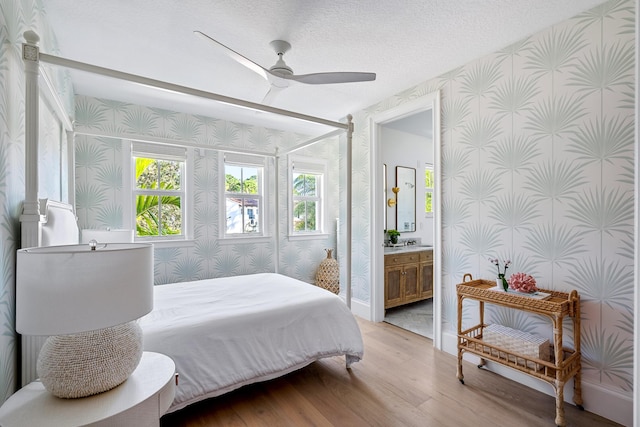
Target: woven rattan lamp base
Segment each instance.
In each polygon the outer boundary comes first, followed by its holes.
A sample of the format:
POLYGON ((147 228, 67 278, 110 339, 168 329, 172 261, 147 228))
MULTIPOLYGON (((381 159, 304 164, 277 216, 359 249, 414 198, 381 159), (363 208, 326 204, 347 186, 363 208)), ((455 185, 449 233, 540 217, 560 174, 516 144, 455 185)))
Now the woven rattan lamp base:
POLYGON ((52 336, 47 339, 38 358, 37 369, 41 382, 50 393, 60 398, 80 398, 108 391, 124 382, 136 368, 142 356, 142 331, 136 320, 125 324, 103 329, 71 335, 52 336))

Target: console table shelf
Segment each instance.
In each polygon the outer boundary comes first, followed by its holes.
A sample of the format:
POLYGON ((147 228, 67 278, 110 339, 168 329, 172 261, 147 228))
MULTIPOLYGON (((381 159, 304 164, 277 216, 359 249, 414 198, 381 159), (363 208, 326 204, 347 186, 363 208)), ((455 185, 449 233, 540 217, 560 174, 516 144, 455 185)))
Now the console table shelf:
POLYGON ((546 299, 534 299, 528 296, 515 293, 494 290, 497 282, 485 280, 473 280, 470 274, 465 274, 462 283, 457 285, 458 313, 458 353, 457 378, 464 384, 462 368, 463 352, 468 352, 480 356, 480 368, 489 360, 510 367, 551 384, 555 390, 556 406, 556 414, 555 421, 558 426, 565 426, 564 407, 564 385, 574 377, 574 403, 582 410, 581 381, 580 325, 580 300, 577 292, 573 290, 569 293, 540 289, 540 291, 550 294, 546 299), (514 352, 483 341, 483 331, 488 326, 484 321, 484 303, 516 309, 545 316, 551 320, 553 328, 553 351, 550 362, 514 352), (467 329, 462 330, 462 305, 465 298, 479 301, 479 324, 467 329), (574 349, 563 347, 563 319, 568 316, 572 320, 574 349))

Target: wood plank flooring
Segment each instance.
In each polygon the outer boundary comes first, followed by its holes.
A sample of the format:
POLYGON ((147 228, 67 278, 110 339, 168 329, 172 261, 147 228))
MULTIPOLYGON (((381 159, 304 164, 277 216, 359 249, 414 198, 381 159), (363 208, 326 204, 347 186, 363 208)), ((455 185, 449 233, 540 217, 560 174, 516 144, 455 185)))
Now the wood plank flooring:
MULTIPOLYGON (((314 363, 298 371, 277 379, 244 387, 228 394, 201 402, 161 418, 161 427, 186 426, 279 426, 285 427, 324 426, 348 427, 368 426, 394 427, 411 426, 501 427, 522 426, 554 426, 555 402, 554 398, 464 362, 465 386, 456 379, 456 358, 446 353, 434 350, 430 340, 386 323, 374 323, 358 319, 364 340, 365 352, 363 360, 353 365, 350 371, 346 370, 344 357, 329 358, 314 363)), ((567 403, 564 408, 568 426, 616 426, 617 424, 567 403)))

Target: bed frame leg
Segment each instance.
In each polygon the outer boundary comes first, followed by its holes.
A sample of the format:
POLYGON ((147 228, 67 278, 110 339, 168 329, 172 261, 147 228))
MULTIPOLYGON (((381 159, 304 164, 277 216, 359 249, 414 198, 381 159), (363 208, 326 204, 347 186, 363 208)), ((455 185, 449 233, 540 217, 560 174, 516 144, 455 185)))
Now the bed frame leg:
POLYGON ((359 361, 360 359, 360 357, 346 354, 348 355, 345 355, 346 369, 349 370, 351 369, 351 365, 354 363, 359 361))

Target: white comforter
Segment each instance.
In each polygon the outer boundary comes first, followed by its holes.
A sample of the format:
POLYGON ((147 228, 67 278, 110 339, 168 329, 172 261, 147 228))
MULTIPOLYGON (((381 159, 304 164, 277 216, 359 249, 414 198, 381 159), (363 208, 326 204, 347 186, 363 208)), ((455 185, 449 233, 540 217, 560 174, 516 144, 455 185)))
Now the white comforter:
POLYGON ((347 365, 361 359, 363 352, 362 336, 354 317, 341 299, 328 291, 286 276, 264 273, 158 286, 154 287, 154 310, 139 321, 144 333, 144 350, 166 354, 174 360, 179 377, 179 384, 170 412, 209 397, 220 395, 249 383, 271 379, 300 368, 320 358, 346 354, 347 365))

